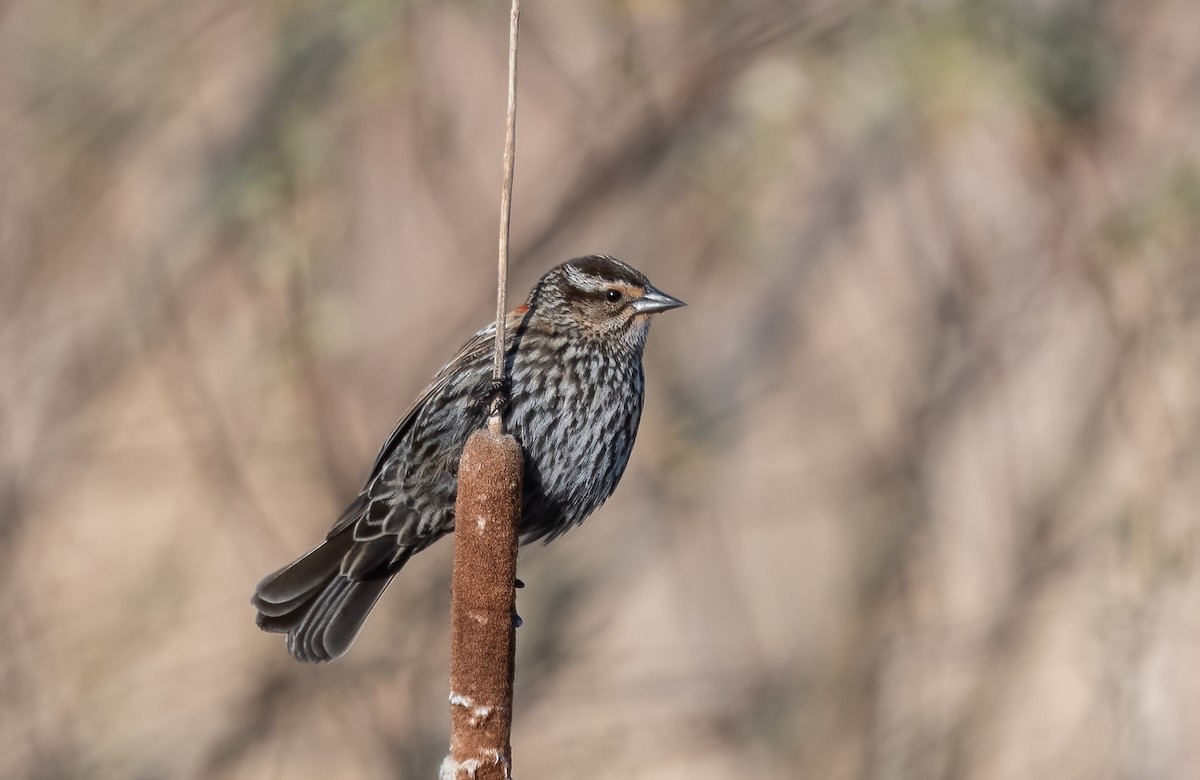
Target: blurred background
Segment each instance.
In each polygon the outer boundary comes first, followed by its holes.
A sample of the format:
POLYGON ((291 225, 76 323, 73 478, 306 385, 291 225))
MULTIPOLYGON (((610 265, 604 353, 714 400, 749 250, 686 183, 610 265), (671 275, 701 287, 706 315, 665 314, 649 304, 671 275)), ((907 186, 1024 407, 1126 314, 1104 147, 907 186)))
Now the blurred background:
MULTIPOLYGON (((524 5, 511 297, 519 301, 545 268, 580 253, 612 252, 691 305, 658 320, 647 349, 648 397, 639 442, 620 490, 581 530, 522 553, 515 765, 520 778, 1178 778, 1200 776, 1200 108, 1200 6, 1191 0, 931 0, 926 2, 569 0, 524 5)), ((448 541, 408 565, 347 657, 321 668, 292 662, 280 637, 258 633, 248 598, 258 578, 314 545, 359 486, 381 441, 436 369, 492 314, 505 87, 508 3, 357 0, 4 2, 0 8, 0 773, 8 778, 431 778, 448 746, 448 541)))

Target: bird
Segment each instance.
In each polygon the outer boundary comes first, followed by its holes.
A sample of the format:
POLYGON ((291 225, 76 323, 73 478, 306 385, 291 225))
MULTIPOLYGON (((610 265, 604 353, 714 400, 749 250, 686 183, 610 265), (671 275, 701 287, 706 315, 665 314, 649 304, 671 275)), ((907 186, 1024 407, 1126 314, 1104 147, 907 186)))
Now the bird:
MULTIPOLYGON (((638 429, 644 400, 643 353, 652 316, 686 304, 654 287, 643 273, 610 255, 587 255, 552 267, 535 285, 524 304, 507 313, 504 338, 507 399, 502 411, 505 430, 516 438, 524 453, 522 509, 518 532, 521 544, 552 540, 581 523, 612 495, 626 468, 638 429)), ((300 662, 326 662, 346 654, 385 589, 410 558, 454 530, 458 461, 468 436, 485 425, 496 388, 492 373, 496 331, 494 322, 476 333, 438 373, 400 420, 379 451, 362 489, 333 525, 323 542, 302 557, 261 579, 252 598, 257 624, 263 631, 287 634, 287 651, 300 662)))

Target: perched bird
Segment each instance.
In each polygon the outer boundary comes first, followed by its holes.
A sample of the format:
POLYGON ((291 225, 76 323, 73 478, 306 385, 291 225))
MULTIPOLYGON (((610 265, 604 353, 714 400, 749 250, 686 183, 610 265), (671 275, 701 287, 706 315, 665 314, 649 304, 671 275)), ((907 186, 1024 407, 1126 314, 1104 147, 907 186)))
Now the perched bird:
MULTIPOLYGON (((685 305, 654 287, 641 272, 609 256, 586 256, 550 269, 536 284, 526 303, 510 312, 506 322, 506 373, 512 392, 504 413, 505 431, 514 435, 524 451, 524 486, 520 542, 553 539, 583 521, 613 493, 630 457, 642 410, 644 382, 642 355, 652 315, 685 305)), ((454 529, 458 461, 468 436, 485 424, 491 395, 495 324, 479 331, 437 375, 398 424, 381 449, 362 491, 343 513, 320 546, 259 582, 253 598, 259 628, 287 634, 288 651, 300 661, 328 661, 345 653, 389 582, 411 557, 454 529)))

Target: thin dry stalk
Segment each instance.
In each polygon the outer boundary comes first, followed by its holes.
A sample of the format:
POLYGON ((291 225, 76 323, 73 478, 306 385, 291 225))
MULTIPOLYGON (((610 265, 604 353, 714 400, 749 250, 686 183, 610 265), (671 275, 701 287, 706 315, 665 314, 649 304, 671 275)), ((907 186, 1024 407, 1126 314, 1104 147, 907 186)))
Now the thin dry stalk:
MULTIPOLYGON (((511 221, 511 201, 515 155, 517 67, 517 39, 519 26, 520 0, 512 0, 510 20, 506 137, 503 164, 503 176, 498 247, 498 271, 496 321, 496 333, 493 368, 493 381, 498 388, 503 386, 504 367, 505 324, 507 309, 507 285, 510 225, 511 221)), ((488 427, 494 433, 501 433, 503 429, 501 411, 505 398, 499 390, 492 399, 488 427)))

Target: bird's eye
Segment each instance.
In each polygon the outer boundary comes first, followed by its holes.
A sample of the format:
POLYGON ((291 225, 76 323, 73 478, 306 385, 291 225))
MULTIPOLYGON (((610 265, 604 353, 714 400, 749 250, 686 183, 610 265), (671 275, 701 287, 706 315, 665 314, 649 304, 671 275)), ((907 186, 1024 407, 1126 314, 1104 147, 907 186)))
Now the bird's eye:
POLYGON ((609 289, 606 294, 606 299, 610 302, 618 302, 623 298, 622 294, 619 290, 613 289, 609 289))

